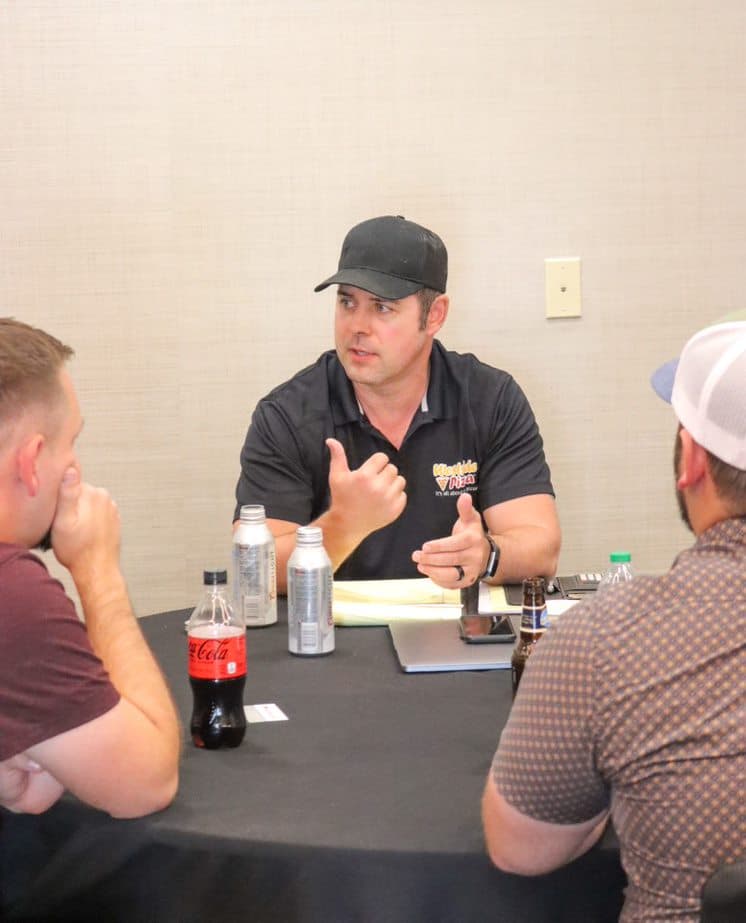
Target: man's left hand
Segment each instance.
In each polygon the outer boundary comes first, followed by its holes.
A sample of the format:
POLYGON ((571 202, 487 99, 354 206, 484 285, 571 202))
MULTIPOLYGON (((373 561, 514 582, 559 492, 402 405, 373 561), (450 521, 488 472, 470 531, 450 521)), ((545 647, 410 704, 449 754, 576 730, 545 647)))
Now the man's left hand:
POLYGON ((24 754, 18 754, 0 763, 0 805, 15 813, 41 813, 57 801, 64 791, 63 787, 53 776, 24 754))
POLYGON ((426 542, 421 548, 412 554, 412 559, 417 565, 420 572, 444 588, 464 588, 476 582, 484 571, 490 550, 486 539, 481 515, 473 507, 471 495, 463 492, 459 497, 457 503, 458 518, 450 536, 426 542))

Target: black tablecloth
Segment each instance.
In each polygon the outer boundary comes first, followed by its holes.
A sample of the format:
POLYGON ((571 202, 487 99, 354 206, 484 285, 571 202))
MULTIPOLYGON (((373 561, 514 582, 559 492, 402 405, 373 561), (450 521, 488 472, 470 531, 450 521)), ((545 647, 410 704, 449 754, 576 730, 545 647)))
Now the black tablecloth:
MULTIPOLYGON (((410 923, 437 921, 609 921, 617 919, 624 880, 613 836, 565 869, 530 880, 494 870, 484 853, 479 814, 480 796, 493 751, 511 706, 510 677, 506 671, 407 675, 400 671, 386 628, 338 628, 336 653, 322 658, 295 658, 287 653, 287 625, 281 624, 248 632, 247 704, 276 703, 290 720, 249 725, 243 745, 236 750, 202 751, 185 742, 179 794, 173 805, 159 814, 132 821, 113 820, 67 796, 40 818, 3 813, 0 831, 0 890, 8 918, 116 921, 268 921, 410 923)), ((177 611, 144 619, 141 625, 165 671, 186 726, 191 706, 183 625, 187 612, 177 611)))

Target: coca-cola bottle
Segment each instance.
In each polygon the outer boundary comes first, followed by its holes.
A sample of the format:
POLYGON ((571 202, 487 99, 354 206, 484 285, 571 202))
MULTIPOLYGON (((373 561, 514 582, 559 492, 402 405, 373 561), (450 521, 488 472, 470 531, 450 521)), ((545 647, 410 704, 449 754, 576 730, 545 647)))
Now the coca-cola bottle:
POLYGON ((244 737, 246 724, 243 702, 243 695, 246 673, 246 649, 245 630, 241 616, 234 612, 227 598, 227 571, 204 571, 204 594, 187 623, 188 643, 188 672, 193 694, 193 710, 190 725, 192 740, 197 747, 212 749, 238 746, 244 737))

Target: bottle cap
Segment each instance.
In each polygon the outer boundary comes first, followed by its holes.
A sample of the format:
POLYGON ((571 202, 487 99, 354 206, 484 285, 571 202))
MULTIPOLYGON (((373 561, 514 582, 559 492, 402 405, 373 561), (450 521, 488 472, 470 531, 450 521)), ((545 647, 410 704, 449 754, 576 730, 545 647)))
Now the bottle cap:
POLYGON ((321 527, 311 526, 299 526, 296 532, 296 543, 299 545, 321 545, 323 541, 323 535, 321 527))
POLYGON ((544 590, 545 586, 545 578, 542 576, 534 576, 530 577, 523 578, 522 584, 524 591, 535 588, 544 590))
POLYGON ((205 570, 203 573, 203 585, 214 585, 227 584, 227 570, 205 570))
POLYGON ((618 551, 610 553, 610 563, 627 563, 631 562, 631 555, 629 552, 618 551))
POLYGON ((257 522, 262 523, 266 521, 265 507, 262 505, 243 505, 240 510, 240 522, 257 522))

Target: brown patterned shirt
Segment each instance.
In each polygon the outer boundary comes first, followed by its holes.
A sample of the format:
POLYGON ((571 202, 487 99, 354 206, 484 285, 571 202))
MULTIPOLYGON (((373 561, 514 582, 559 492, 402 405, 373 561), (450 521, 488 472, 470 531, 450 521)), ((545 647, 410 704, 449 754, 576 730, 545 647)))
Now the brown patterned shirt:
POLYGON ((582 823, 608 807, 620 840, 622 861, 629 880, 622 921, 697 920, 704 881, 719 864, 746 853, 746 518, 724 520, 702 534, 694 546, 679 555, 668 573, 660 577, 637 577, 631 583, 602 591, 592 601, 579 603, 548 630, 531 657, 493 763, 493 777, 501 794, 524 815, 557 824, 582 823))

